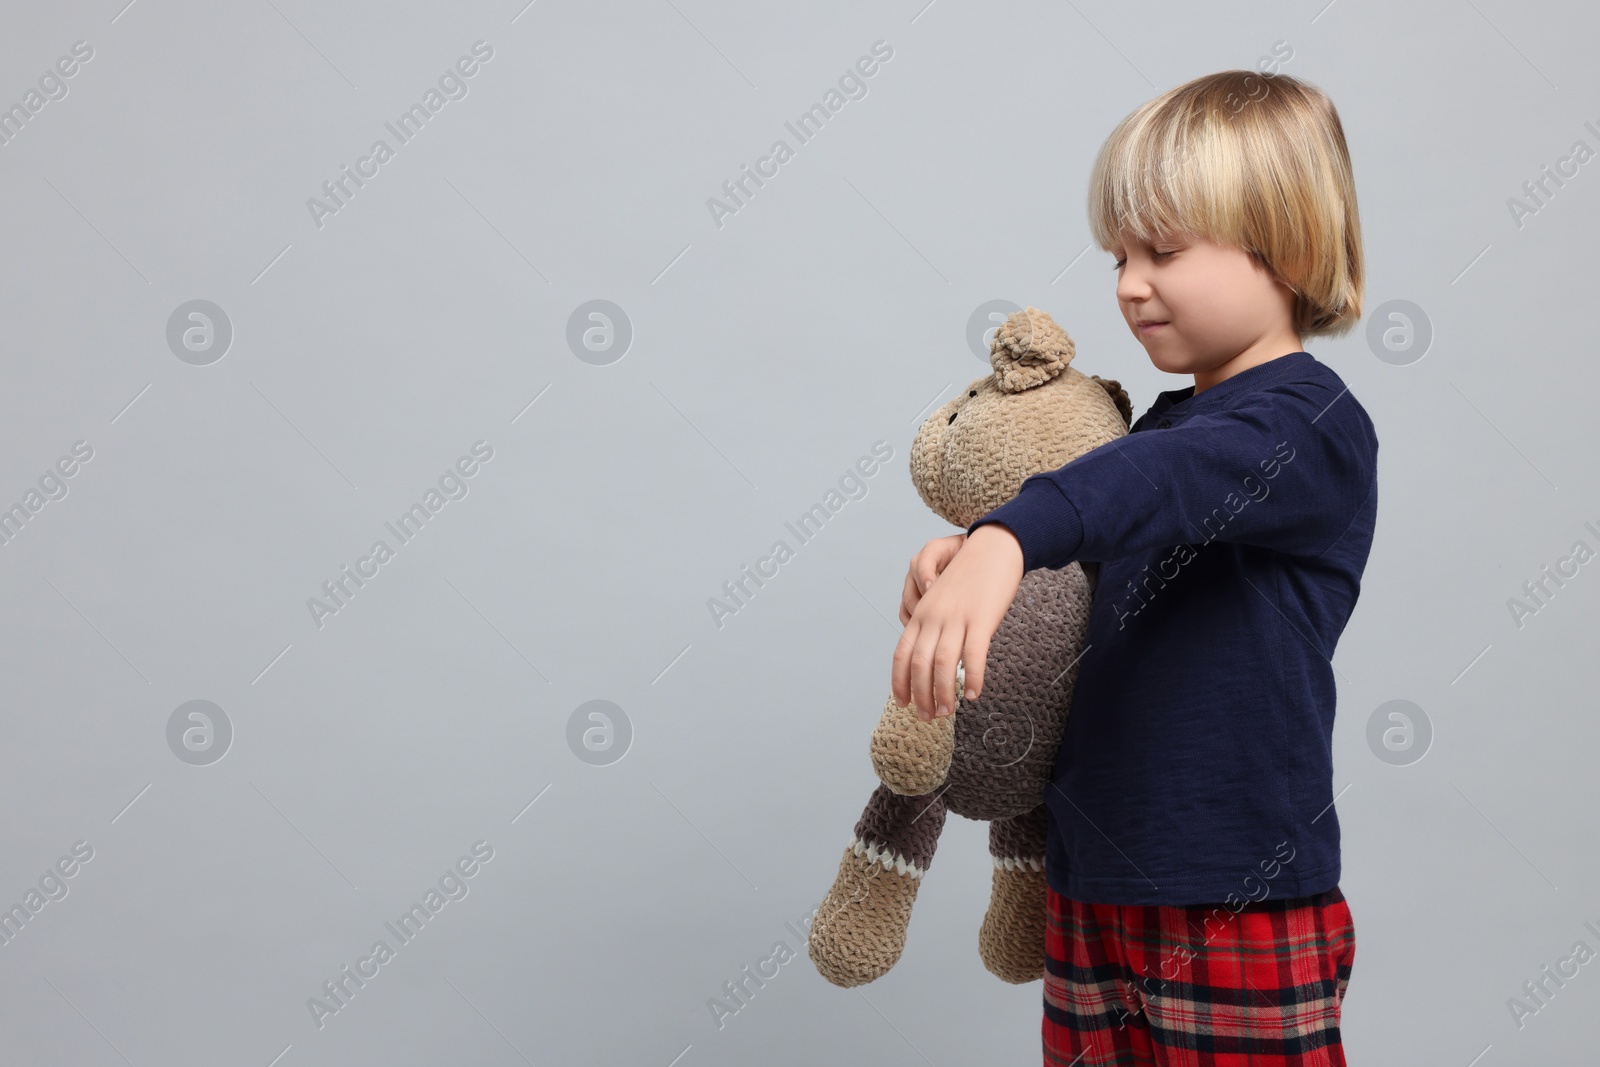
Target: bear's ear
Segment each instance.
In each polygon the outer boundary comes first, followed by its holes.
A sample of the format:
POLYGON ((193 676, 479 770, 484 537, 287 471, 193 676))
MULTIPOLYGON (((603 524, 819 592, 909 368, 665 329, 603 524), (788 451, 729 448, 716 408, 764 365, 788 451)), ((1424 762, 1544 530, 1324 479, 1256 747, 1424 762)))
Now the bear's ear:
POLYGON ((1045 312, 1031 306, 1011 314, 996 331, 990 346, 990 361, 996 386, 1005 393, 1017 393, 1040 385, 1056 377, 1067 368, 1075 353, 1075 346, 1065 331, 1045 312))
POLYGON ((1094 375, 1090 378, 1104 387, 1121 415, 1126 427, 1131 428, 1132 416, 1132 407, 1131 400, 1118 381, 1094 375))

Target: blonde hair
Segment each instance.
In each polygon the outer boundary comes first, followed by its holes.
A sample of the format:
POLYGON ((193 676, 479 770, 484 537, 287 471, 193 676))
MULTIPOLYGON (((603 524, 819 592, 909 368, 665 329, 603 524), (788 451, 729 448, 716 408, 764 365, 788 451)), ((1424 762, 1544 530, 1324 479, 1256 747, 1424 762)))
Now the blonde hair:
POLYGON ((1161 235, 1190 233, 1245 250, 1296 294, 1294 324, 1301 336, 1340 335, 1353 327, 1361 316, 1364 273, 1356 195, 1349 155, 1338 114, 1324 91, 1284 74, 1264 75, 1248 70, 1228 70, 1194 79, 1151 100, 1124 118, 1101 147, 1090 178, 1088 203, 1091 232, 1098 245, 1108 250, 1120 243, 1122 226, 1152 244, 1161 235))

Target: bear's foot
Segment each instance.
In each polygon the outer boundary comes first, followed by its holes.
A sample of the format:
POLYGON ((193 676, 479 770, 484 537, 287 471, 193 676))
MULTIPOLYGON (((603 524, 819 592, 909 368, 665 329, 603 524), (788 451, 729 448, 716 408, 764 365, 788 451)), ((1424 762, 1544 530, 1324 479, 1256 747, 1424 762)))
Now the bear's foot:
POLYGON ((990 904, 979 932, 979 950, 986 969, 1007 983, 1020 984, 1042 979, 1045 959, 1046 884, 1044 871, 1024 864, 1009 866, 997 861, 994 869, 990 904))
POLYGON ((808 954, 821 975, 832 984, 847 988, 869 983, 886 973, 898 960, 904 948, 906 934, 922 871, 901 862, 887 868, 874 847, 871 852, 858 840, 845 849, 836 879, 811 924, 808 939, 808 954))

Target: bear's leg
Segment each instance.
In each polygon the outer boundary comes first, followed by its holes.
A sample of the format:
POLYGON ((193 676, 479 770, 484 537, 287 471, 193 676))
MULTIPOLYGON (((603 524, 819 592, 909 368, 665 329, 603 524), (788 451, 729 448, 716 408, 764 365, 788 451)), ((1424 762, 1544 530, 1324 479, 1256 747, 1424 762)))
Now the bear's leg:
POLYGON ((947 812, 939 793, 916 796, 899 795, 880 783, 874 791, 843 854, 837 877, 811 924, 807 952, 821 976, 837 986, 851 987, 870 982, 887 972, 900 957, 917 890, 933 856, 947 812))
POLYGON ((1047 826, 1047 810, 1043 804, 1024 814, 990 822, 990 850, 994 865, 990 905, 979 931, 980 954, 987 969, 1006 982, 1019 984, 1041 979, 1044 971, 1046 890, 1044 867, 1047 826))

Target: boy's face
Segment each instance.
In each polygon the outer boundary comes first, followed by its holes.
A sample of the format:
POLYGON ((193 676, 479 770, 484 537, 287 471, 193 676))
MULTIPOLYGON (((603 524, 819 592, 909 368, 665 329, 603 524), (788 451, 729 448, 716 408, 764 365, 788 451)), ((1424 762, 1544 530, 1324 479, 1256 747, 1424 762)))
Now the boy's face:
POLYGON ((1191 234, 1159 235, 1153 243, 1139 240, 1126 226, 1112 251, 1119 264, 1116 296, 1126 322, 1157 368, 1170 373, 1196 375, 1203 388, 1226 363, 1232 371, 1301 349, 1293 324, 1294 293, 1276 279, 1246 251, 1191 234))

